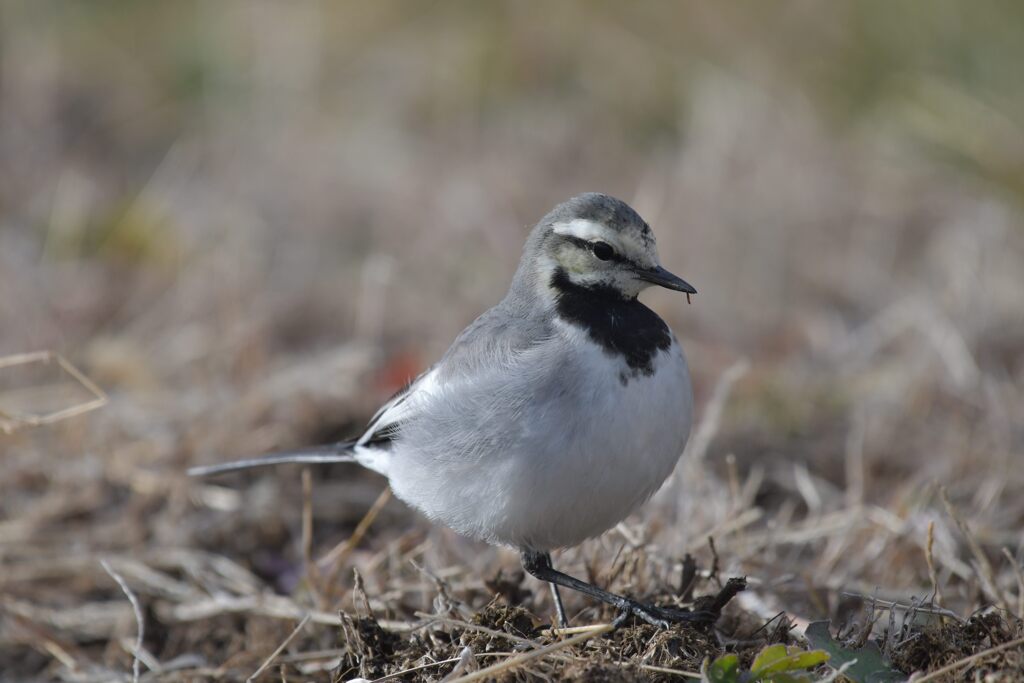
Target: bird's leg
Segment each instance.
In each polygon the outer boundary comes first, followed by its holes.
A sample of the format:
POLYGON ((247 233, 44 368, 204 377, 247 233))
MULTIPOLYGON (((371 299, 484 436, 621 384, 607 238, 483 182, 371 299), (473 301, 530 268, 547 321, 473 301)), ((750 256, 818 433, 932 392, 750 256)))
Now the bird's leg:
POLYGON ((612 593, 554 569, 549 554, 523 549, 521 556, 524 569, 536 578, 556 586, 563 586, 580 592, 619 609, 621 614, 615 620, 615 625, 620 625, 630 614, 634 615, 655 626, 666 628, 672 623, 689 622, 706 622, 714 619, 714 615, 706 612, 696 612, 645 605, 629 598, 612 593))
MULTIPOLYGON (((569 627, 569 620, 566 613, 560 593, 558 584, 553 582, 549 582, 553 600, 556 611, 558 623, 558 627, 564 629, 569 627)), ((549 554, 545 552, 546 564, 553 569, 553 563, 549 554)))

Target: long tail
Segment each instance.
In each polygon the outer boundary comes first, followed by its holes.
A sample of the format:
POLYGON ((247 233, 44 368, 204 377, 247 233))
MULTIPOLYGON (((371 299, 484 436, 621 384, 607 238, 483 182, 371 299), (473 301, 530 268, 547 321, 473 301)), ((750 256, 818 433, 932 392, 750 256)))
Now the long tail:
POLYGON ((213 465, 193 467, 187 471, 189 476, 202 477, 251 468, 283 464, 324 464, 333 463, 356 462, 356 458, 352 452, 355 442, 342 442, 334 444, 306 448, 295 451, 276 453, 261 457, 213 465))

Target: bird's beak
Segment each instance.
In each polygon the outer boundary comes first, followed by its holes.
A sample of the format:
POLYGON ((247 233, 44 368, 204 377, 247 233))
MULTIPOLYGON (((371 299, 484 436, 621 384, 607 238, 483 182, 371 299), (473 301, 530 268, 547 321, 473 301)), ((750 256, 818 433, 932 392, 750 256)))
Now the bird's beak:
POLYGON ((636 275, 642 280, 669 289, 684 292, 688 294, 696 294, 697 290, 691 285, 679 277, 660 266, 650 269, 640 269, 636 271, 636 275))

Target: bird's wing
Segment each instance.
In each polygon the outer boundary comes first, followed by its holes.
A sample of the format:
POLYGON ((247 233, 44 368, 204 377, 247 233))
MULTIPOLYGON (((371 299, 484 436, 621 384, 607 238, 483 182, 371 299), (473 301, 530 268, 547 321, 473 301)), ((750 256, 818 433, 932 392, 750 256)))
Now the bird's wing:
POLYGON ((522 352, 544 341, 550 334, 550 329, 536 321, 509 315, 498 306, 483 314, 462 332, 439 362, 389 399, 370 420, 368 428, 357 441, 320 446, 216 465, 197 467, 188 470, 191 476, 204 476, 261 466, 289 463, 318 463, 357 462, 385 474, 388 447, 403 424, 419 415, 424 402, 439 391, 461 382, 470 382, 499 366, 514 367, 522 352))
POLYGON ((492 372, 496 366, 512 366, 522 352, 549 338, 551 331, 537 321, 511 316, 499 305, 480 316, 463 331, 438 363, 422 374, 382 406, 370 421, 369 427, 356 443, 356 447, 383 446, 392 440, 403 423, 415 417, 427 399, 457 383, 471 382, 483 372, 492 372))
POLYGON ((435 386, 437 365, 420 375, 388 400, 372 417, 366 430, 356 442, 356 447, 379 445, 389 442, 394 436, 399 425, 414 412, 415 397, 419 397, 433 390, 435 386))
POLYGON ((523 353, 549 340, 554 333, 551 322, 540 315, 526 316, 511 312, 506 305, 498 305, 479 317, 460 334, 437 366, 439 382, 449 382, 469 379, 482 372, 490 372, 497 366, 513 367, 522 359, 523 353))

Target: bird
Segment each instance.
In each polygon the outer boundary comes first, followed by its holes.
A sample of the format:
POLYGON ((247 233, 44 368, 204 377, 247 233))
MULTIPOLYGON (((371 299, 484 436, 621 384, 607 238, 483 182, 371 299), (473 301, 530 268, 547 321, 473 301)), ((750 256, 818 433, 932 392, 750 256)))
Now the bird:
POLYGON ((632 616, 659 627, 706 619, 707 613, 641 603, 556 570, 550 552, 574 546, 615 526, 651 498, 671 474, 684 449, 692 425, 693 401, 688 364, 675 334, 657 314, 637 299, 651 285, 693 295, 697 289, 661 265, 653 230, 628 203, 603 193, 584 193, 557 205, 531 229, 507 295, 463 330, 440 360, 384 404, 359 439, 257 458, 192 468, 190 475, 207 476, 251 467, 287 463, 355 462, 386 477, 395 495, 423 515, 469 538, 518 550, 525 572, 550 585, 559 626, 569 624, 558 587, 575 590, 618 609, 617 625, 632 616))

